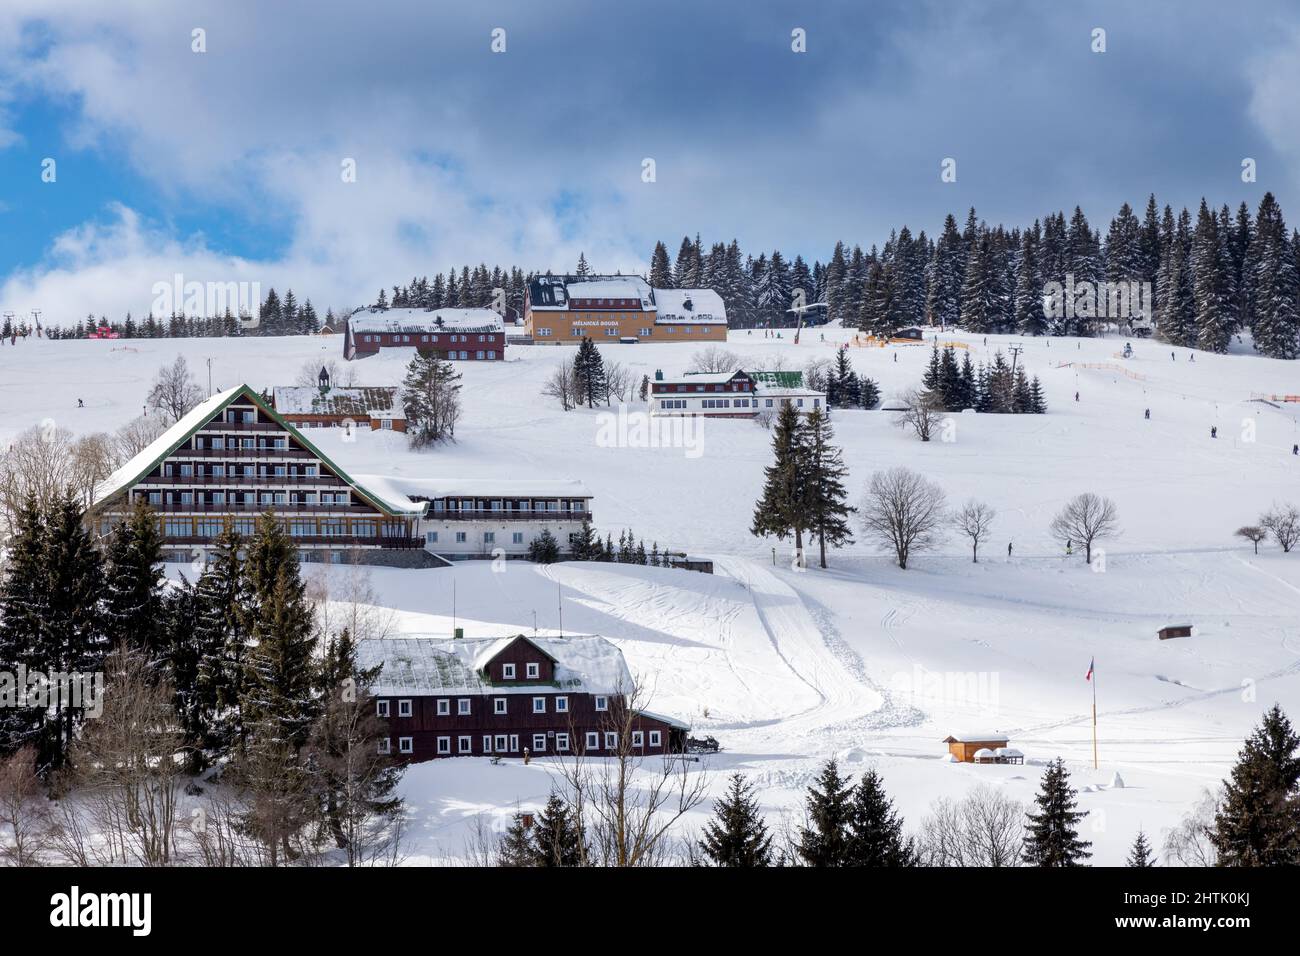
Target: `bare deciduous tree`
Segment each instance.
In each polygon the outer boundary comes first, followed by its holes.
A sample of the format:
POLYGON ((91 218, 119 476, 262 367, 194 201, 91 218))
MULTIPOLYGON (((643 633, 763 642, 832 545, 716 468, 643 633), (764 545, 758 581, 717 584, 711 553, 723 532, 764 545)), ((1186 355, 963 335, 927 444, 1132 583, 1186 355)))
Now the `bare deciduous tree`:
POLYGON ((725 373, 737 370, 741 364, 739 356, 735 353, 717 346, 710 346, 692 354, 690 371, 705 373, 725 373))
POLYGON ((918 843, 918 854, 923 865, 937 867, 1011 867, 1020 865, 1026 809, 1023 804, 986 785, 979 785, 960 801, 941 799, 933 804, 930 816, 924 821, 918 843))
POLYGON ((203 392, 191 374, 184 356, 179 354, 173 363, 160 369, 148 395, 147 404, 161 413, 172 423, 178 421, 203 400, 203 392))
POLYGON ((1119 532, 1116 504, 1110 499, 1088 492, 1071 499, 1052 521, 1051 530, 1057 538, 1066 543, 1081 542, 1085 548, 1085 560, 1090 563, 1092 547, 1096 540, 1116 536, 1119 532))
POLYGON ((336 359, 329 359, 322 362, 308 360, 301 365, 294 383, 301 387, 318 387, 320 370, 324 367, 331 385, 337 387, 350 387, 356 384, 357 377, 353 363, 341 363, 336 359))
POLYGON ((1289 553, 1292 548, 1300 539, 1300 511, 1293 505, 1275 503, 1271 510, 1262 515, 1259 520, 1260 526, 1272 535, 1282 548, 1284 553, 1289 553))
POLYGON ((49 816, 44 790, 35 771, 36 754, 33 747, 24 747, 0 762, 0 861, 16 867, 40 865, 43 861, 42 853, 49 816))
POLYGON ((96 485, 111 473, 118 463, 118 457, 109 437, 98 434, 74 439, 70 431, 49 422, 28 429, 20 434, 0 456, 0 509, 3 513, 6 535, 14 532, 13 519, 29 496, 34 497, 39 506, 44 508, 71 488, 86 505, 90 503, 96 485))
POLYGON ((621 403, 627 402, 633 390, 633 374, 628 368, 620 363, 608 360, 604 365, 607 400, 615 400, 621 403))
POLYGON ((176 727, 171 688, 165 683, 155 680, 144 654, 122 646, 107 657, 102 715, 86 723, 71 752, 69 776, 62 782, 76 795, 68 804, 84 810, 99 839, 92 853, 102 862, 156 866, 175 862, 179 802, 184 782, 183 766, 179 757, 184 738, 176 727))
POLYGON ((168 424, 162 416, 141 415, 119 428, 114 437, 117 453, 120 459, 128 460, 143 450, 167 430, 168 424))
POLYGON ((830 373, 834 364, 830 358, 818 358, 809 361, 806 365, 803 374, 805 386, 811 389, 823 392, 827 390, 830 373))
POLYGON ((563 410, 568 411, 580 404, 581 386, 571 359, 564 359, 552 372, 543 385, 542 394, 546 397, 559 400, 563 410))
POLYGON ((871 477, 864 499, 859 507, 865 532, 884 548, 893 552, 900 569, 906 569, 911 555, 931 547, 938 540, 943 522, 946 499, 943 490, 919 474, 904 467, 898 467, 883 471, 877 471, 871 477))
POLYGON ((943 408, 930 392, 913 388, 899 397, 906 407, 898 413, 894 423, 901 428, 911 428, 920 440, 926 442, 930 441, 933 431, 937 428, 943 417, 943 408))
POLYGON ((1218 865, 1218 853, 1213 840, 1216 815, 1220 806, 1221 792, 1205 789, 1197 804, 1180 822, 1166 834, 1163 848, 1166 857, 1188 867, 1213 867, 1218 865))
POLYGON ((1260 542, 1267 539, 1268 533, 1266 529, 1257 525, 1239 527, 1234 534, 1251 542, 1254 547, 1254 553, 1258 555, 1258 547, 1260 542))
POLYGON ((978 552, 980 545, 987 539, 997 512, 990 506, 971 498, 955 512, 953 518, 955 527, 971 541, 973 563, 978 563, 978 552))
POLYGON ((691 772, 689 763, 674 755, 646 755, 632 743, 646 695, 634 682, 627 693, 610 695, 610 709, 599 733, 613 744, 599 751, 600 758, 587 754, 577 731, 571 727, 570 735, 576 746, 571 755, 560 757, 561 774, 565 782, 565 798, 587 845, 590 865, 618 867, 646 867, 664 863, 674 849, 668 831, 703 800, 708 792, 702 775, 691 772))

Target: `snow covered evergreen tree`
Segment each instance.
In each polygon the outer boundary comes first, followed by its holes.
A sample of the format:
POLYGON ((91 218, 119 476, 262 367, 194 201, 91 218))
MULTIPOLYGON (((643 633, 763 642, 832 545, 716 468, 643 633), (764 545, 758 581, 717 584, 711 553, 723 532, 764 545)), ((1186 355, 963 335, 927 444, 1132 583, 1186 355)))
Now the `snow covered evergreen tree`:
POLYGON ((1218 852, 1220 865, 1233 866, 1259 866, 1296 865, 1300 860, 1300 741, 1279 705, 1275 704, 1265 715, 1260 725, 1246 741, 1224 787, 1224 794, 1216 813, 1211 839, 1218 852))
POLYGON ((575 813, 559 795, 552 792, 546 804, 537 815, 533 829, 533 865, 541 867, 574 867, 584 865, 588 857, 587 848, 575 813))
POLYGON ((586 401, 589 409, 603 398, 607 404, 609 400, 606 375, 602 355, 589 337, 584 337, 579 346, 574 362, 574 374, 580 392, 579 401, 586 401))
POLYGON ((853 792, 847 825, 847 844, 845 850, 845 865, 861 867, 907 867, 915 864, 915 852, 912 842, 903 836, 903 820, 896 812, 883 787, 883 782, 878 772, 873 769, 867 772, 853 792))
POLYGON ((1126 864, 1129 868, 1149 868, 1155 865, 1153 854, 1144 832, 1139 830, 1130 851, 1126 864))
POLYGON ((834 548, 853 541, 847 517, 856 509, 848 505, 844 480, 848 472, 843 463, 840 449, 832 445, 833 429, 826 414, 821 408, 814 408, 803 422, 799 439, 804 449, 805 469, 804 475, 807 529, 818 541, 820 567, 826 568, 826 552, 828 543, 834 548))
POLYGON ((797 852, 806 865, 814 867, 841 867, 848 866, 849 828, 853 815, 853 789, 848 780, 840 775, 835 761, 831 760, 825 766, 807 793, 807 807, 808 827, 800 827, 797 852))
POLYGON ((1078 839, 1077 823, 1087 814, 1076 810, 1076 791, 1070 787, 1069 776, 1061 759, 1057 759, 1047 765, 1035 802, 1038 811, 1028 814, 1024 847, 1022 855, 1026 865, 1040 867, 1070 867, 1082 865, 1081 861, 1091 856, 1089 848, 1092 843, 1078 839))
POLYGON ((1264 196, 1256 217, 1254 246, 1250 257, 1253 261, 1251 325, 1255 348, 1267 357, 1293 359, 1300 355, 1300 308, 1297 304, 1297 295, 1300 290, 1295 254, 1279 207, 1271 192, 1264 196))
POLYGON ((160 666, 164 655, 165 623, 163 595, 162 550, 163 542, 156 512, 142 501, 138 501, 124 520, 114 528, 107 548, 104 605, 104 628, 106 637, 113 646, 129 642, 142 652, 153 667, 160 666))
POLYGON ((738 868, 770 866, 772 861, 771 839, 755 798, 752 786, 748 785, 740 773, 732 773, 726 794, 714 803, 714 818, 706 825, 703 837, 699 841, 700 850, 713 866, 738 868))
POLYGON ((773 436, 773 463, 766 468, 763 493, 756 506, 750 532, 756 536, 772 535, 781 540, 793 535, 797 556, 803 560, 803 533, 809 526, 807 476, 807 452, 799 413, 793 404, 786 402, 779 410, 773 436))

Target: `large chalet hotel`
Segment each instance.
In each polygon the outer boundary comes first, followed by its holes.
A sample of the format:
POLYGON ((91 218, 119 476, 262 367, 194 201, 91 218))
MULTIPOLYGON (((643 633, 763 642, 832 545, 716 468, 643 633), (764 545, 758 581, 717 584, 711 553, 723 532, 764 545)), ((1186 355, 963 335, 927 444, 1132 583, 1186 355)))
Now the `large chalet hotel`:
POLYGON ((606 342, 714 342, 727 340, 727 321, 724 303, 717 293, 709 289, 654 289, 644 280, 635 276, 545 276, 530 280, 524 303, 525 334, 536 344, 576 344, 589 337, 598 344, 606 342))
POLYGON ((676 720, 642 710, 629 713, 627 697, 634 684, 619 648, 601 636, 531 637, 517 635, 494 639, 384 638, 358 642, 359 665, 364 669, 380 668, 370 694, 375 697, 378 717, 385 718, 390 736, 380 741, 380 751, 410 762, 454 756, 660 755, 684 750, 688 726, 676 720))
POLYGON ((414 567, 442 565, 461 558, 524 557, 534 539, 549 532, 564 550, 591 515, 591 495, 580 482, 489 479, 402 478, 348 473, 250 387, 243 384, 209 397, 96 487, 90 510, 101 533, 108 533, 137 502, 145 502, 158 512, 167 561, 188 561, 205 558, 227 521, 241 534, 252 535, 257 517, 269 511, 280 521, 306 561, 349 562, 414 567))

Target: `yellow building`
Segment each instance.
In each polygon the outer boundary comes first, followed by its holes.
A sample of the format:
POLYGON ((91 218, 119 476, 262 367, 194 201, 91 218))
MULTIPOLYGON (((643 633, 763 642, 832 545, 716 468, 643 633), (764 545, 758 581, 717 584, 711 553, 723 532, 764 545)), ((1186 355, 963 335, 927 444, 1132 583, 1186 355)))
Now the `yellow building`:
POLYGON ((725 342, 727 333, 725 306, 720 296, 710 289, 654 289, 637 276, 538 276, 530 282, 525 301, 525 333, 539 344, 575 344, 588 337, 597 342, 725 342))

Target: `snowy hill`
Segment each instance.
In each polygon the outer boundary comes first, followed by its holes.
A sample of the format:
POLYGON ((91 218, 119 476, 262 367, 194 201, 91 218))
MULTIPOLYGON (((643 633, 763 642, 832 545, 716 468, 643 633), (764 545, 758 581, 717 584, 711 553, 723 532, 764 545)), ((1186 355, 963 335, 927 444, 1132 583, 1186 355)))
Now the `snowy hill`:
MULTIPOLYGON (((956 441, 921 444, 883 412, 837 411, 833 420, 856 497, 872 470, 905 463, 943 485, 953 504, 975 495, 999 510, 990 552, 975 566, 958 538, 901 572, 864 540, 832 554, 830 570, 793 571, 785 549, 747 533, 771 436, 752 422, 706 420, 700 449, 618 447, 600 438, 603 410, 564 412, 539 395, 545 377, 572 348, 510 347, 505 363, 466 363, 458 443, 416 455, 398 434, 316 431, 312 439, 351 471, 404 476, 528 477, 581 480, 592 490, 595 523, 602 533, 630 527, 647 541, 713 556, 718 574, 596 564, 468 566, 436 571, 374 570, 371 581, 402 632, 450 633, 456 580, 456 624, 475 637, 531 630, 558 633, 557 587, 566 633, 600 633, 617 642, 653 695, 653 709, 684 718, 721 741, 726 751, 705 765, 716 791, 733 768, 755 779, 773 823, 798 812, 803 789, 823 759, 837 754, 855 774, 874 763, 913 828, 936 796, 957 796, 979 781, 993 782, 1021 801, 1032 797, 1044 761, 1064 755, 1079 787, 1098 863, 1119 863, 1139 825, 1156 838, 1225 773, 1244 735, 1273 700, 1300 717, 1300 558, 1268 547, 1257 558, 1231 534, 1276 500, 1300 502, 1300 404, 1259 402, 1256 396, 1295 393, 1299 365, 1239 354, 1218 357, 1135 340, 1132 359, 1118 358, 1123 340, 1026 340, 1019 361, 1044 384, 1047 416, 956 416, 956 441), (1104 573, 1062 555, 1047 526, 1064 500, 1085 490, 1117 502, 1123 535, 1107 543, 1104 573), (943 736, 973 726, 1001 730, 1028 756, 1026 766, 953 765, 944 761, 943 736), (1101 768, 1093 771, 1088 661, 1096 658, 1101 768), (1195 624, 1195 637, 1160 643, 1154 630, 1170 622, 1195 624), (1128 786, 1107 788, 1117 770, 1128 786)), ((0 425, 0 440, 47 419, 80 433, 112 430, 139 413, 156 369, 182 352, 205 387, 210 358, 214 387, 292 385, 300 367, 340 359, 341 339, 29 341, 0 348, 0 395, 12 411, 0 425)), ((542 759, 527 767, 448 759, 412 768, 404 784, 416 816, 417 857, 444 858, 460 852, 468 822, 478 813, 502 815, 546 797, 553 769, 542 759)), ((733 331, 729 345, 751 369, 801 368, 812 358, 830 358, 849 331, 806 331, 801 344, 733 331)), ((879 382, 886 398, 919 382, 929 346, 850 350, 857 371, 879 382)), ((693 351, 688 345, 601 346, 605 356, 641 376, 684 371, 693 351)), ((397 385, 410 354, 395 350, 348 365, 361 385, 397 385)), ((955 335, 979 361, 1017 339, 955 335)))

